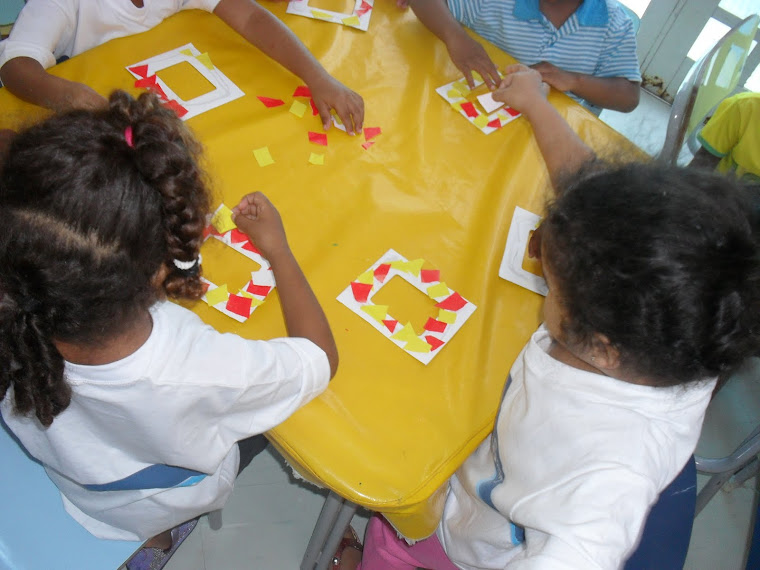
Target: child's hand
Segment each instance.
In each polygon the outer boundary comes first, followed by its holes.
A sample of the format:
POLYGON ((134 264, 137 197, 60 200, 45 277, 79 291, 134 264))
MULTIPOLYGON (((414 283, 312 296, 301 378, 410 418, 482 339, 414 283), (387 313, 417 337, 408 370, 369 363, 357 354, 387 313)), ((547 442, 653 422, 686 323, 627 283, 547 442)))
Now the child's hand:
POLYGON ((313 100, 322 120, 324 131, 328 130, 332 124, 331 108, 335 111, 345 127, 348 134, 352 135, 360 133, 363 127, 364 111, 364 102, 360 95, 349 89, 330 75, 326 74, 324 79, 309 85, 313 100))
POLYGON ((289 251, 286 234, 278 211, 264 194, 260 192, 254 192, 243 197, 238 205, 232 209, 232 219, 241 231, 248 235, 264 257, 270 260, 289 251))
POLYGON ((562 69, 546 61, 542 61, 531 66, 531 68, 541 73, 543 81, 552 87, 562 92, 573 91, 576 82, 577 74, 562 69))
POLYGON ((88 86, 77 82, 67 82, 65 89, 61 108, 56 108, 57 111, 66 111, 75 109, 80 110, 96 110, 105 109, 109 106, 107 99, 88 86))
POLYGON ((446 43, 451 60, 464 75, 471 90, 476 86, 472 77, 472 71, 477 71, 482 77, 489 89, 495 89, 501 79, 497 68, 481 45, 462 30, 446 43))
POLYGON ((535 104, 536 99, 545 99, 548 93, 548 86, 543 81, 540 73, 523 65, 517 64, 509 66, 505 69, 505 76, 497 90, 493 92, 493 98, 498 101, 503 102, 522 113, 535 104))
POLYGON ((409 4, 409 0, 396 0, 397 7, 401 9, 405 9, 407 8, 409 4))

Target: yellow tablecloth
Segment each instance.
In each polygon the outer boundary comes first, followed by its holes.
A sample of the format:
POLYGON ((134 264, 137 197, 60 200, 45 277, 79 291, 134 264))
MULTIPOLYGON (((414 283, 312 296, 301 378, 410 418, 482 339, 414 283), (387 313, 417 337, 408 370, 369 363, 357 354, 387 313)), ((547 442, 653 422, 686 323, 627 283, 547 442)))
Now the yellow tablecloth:
MULTIPOLYGON (((307 130, 320 131, 319 118, 307 113, 301 120, 288 112, 293 91, 301 82, 255 49, 214 16, 196 11, 179 13, 148 33, 110 42, 57 66, 52 72, 87 83, 105 95, 115 87, 137 92, 126 66, 191 42, 246 93, 244 97, 187 121, 207 149, 207 165, 217 196, 231 207, 245 192, 264 191, 281 211, 293 250, 329 317, 340 352, 340 370, 324 394, 267 435, 302 475, 365 507, 383 512, 402 533, 411 538, 427 537, 437 525, 446 480, 491 430, 503 385, 513 360, 539 323, 542 297, 498 277, 498 269, 515 205, 539 213, 549 195, 548 178, 527 120, 519 119, 487 137, 453 111, 434 89, 460 77, 442 44, 408 12, 398 11, 391 0, 378 0, 367 32, 286 14, 284 5, 264 3, 289 25, 331 73, 365 97, 367 126, 380 126, 383 132, 368 151, 360 146, 365 139, 330 130, 327 149, 308 143, 307 130), (441 271, 441 279, 479 308, 429 365, 423 365, 390 342, 334 298, 390 247, 410 259, 422 258, 441 271), (252 150, 268 145, 276 164, 261 168, 255 161, 252 150), (255 96, 282 98, 287 105, 268 109, 255 96), (310 152, 326 152, 325 166, 308 165, 310 152)), ((200 303, 192 308, 216 328, 252 338, 280 337, 285 331, 276 294, 257 310, 243 325, 200 303)), ((584 140, 597 149, 620 150, 623 138, 561 93, 549 97, 584 140)), ((237 253, 204 245, 204 270, 211 279, 242 287, 250 270, 237 253)), ((419 332, 426 317, 438 314, 427 297, 408 286, 398 292, 398 312, 391 301, 391 313, 404 322, 404 307, 419 332)), ((43 114, 0 89, 0 127, 18 127, 43 114)), ((496 48, 486 46, 496 64, 505 65, 513 60, 496 48)))

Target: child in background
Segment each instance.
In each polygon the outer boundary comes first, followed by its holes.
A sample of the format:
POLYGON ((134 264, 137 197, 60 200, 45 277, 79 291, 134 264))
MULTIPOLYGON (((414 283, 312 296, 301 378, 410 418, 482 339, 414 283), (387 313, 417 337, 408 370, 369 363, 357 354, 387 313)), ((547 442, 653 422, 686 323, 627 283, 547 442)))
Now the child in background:
POLYGON ((330 109, 334 109, 351 135, 362 131, 364 108, 362 98, 333 78, 319 63, 302 43, 280 20, 252 0, 42 0, 29 0, 19 16, 8 39, 0 43, 0 79, 13 94, 28 102, 58 111, 76 108, 92 109, 107 107, 106 100, 88 86, 51 75, 45 71, 63 56, 72 57, 110 40, 147 31, 178 11, 189 9, 202 9, 215 14, 252 44, 299 77, 309 86, 326 131, 332 124, 330 109))
POLYGON ((78 110, 54 117, 15 136, 0 176, 0 361, 0 411, 5 422, 32 456, 39 460, 60 490, 66 510, 96 537, 121 540, 152 539, 147 546, 170 547, 169 529, 225 505, 238 473, 263 446, 249 438, 273 428, 324 390, 338 365, 337 351, 327 320, 290 250, 278 212, 262 193, 247 194, 233 210, 235 221, 272 265, 289 338, 255 341, 215 331, 192 312, 165 299, 198 299, 203 295, 199 253, 211 197, 198 164, 199 147, 183 123, 152 94, 143 94, 135 101, 122 91, 112 94, 108 108, 95 111, 78 110))
POLYGON ((615 0, 409 0, 409 4, 422 23, 445 43, 452 60, 473 87, 472 71, 477 71, 491 89, 499 84, 500 79, 496 67, 480 44, 469 36, 461 26, 464 25, 526 65, 530 65, 541 72, 543 80, 555 89, 566 92, 598 113, 602 107, 627 112, 634 110, 639 103, 639 84, 641 79, 636 52, 636 39, 632 22, 615 0))
MULTIPOLYGON (((741 185, 725 177, 652 164, 579 168, 594 156, 542 95, 540 74, 521 66, 513 66, 493 96, 520 111, 530 122, 559 196, 549 206, 540 233, 540 254, 549 291, 544 304, 544 322, 512 365, 493 432, 450 478, 442 519, 434 536, 410 546, 379 516, 370 520, 361 568, 365 570, 432 569, 619 569, 634 550, 651 506, 687 463, 695 448, 716 378, 758 352, 760 340, 760 252, 748 216, 750 199, 741 185)), ((340 568, 355 568, 359 554, 356 548, 346 548, 336 556, 340 568)))

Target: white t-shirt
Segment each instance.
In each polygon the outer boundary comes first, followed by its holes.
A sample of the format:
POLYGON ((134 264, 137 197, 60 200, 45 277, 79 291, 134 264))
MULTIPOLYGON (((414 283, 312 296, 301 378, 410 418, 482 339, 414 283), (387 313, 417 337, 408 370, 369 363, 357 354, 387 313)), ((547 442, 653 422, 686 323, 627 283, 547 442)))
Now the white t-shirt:
POLYGON ((670 388, 657 388, 633 384, 567 366, 548 355, 552 340, 543 326, 532 337, 512 367, 494 431, 451 478, 442 520, 436 532, 450 559, 464 570, 502 569, 519 570, 619 569, 634 549, 651 506, 682 469, 694 451, 715 380, 670 388))
POLYGON ((93 534, 106 539, 143 540, 205 512, 221 508, 231 493, 239 465, 238 440, 270 430, 324 390, 331 376, 326 354, 309 340, 296 337, 254 342, 232 334, 222 334, 202 322, 196 314, 169 302, 161 302, 152 307, 153 329, 146 343, 130 356, 108 365, 86 366, 66 363, 65 372, 73 393, 69 407, 56 417, 47 430, 33 417, 25 417, 12 413, 13 395, 10 390, 0 405, 4 420, 33 457, 41 461, 62 494, 66 510, 93 534), (89 490, 82 485, 103 485, 120 481, 155 465, 177 466, 199 472, 194 485, 128 490, 89 490))
POLYGON ((29 0, 22 10, 8 38, 0 44, 0 67, 13 58, 28 57, 36 60, 46 69, 54 65, 57 59, 63 56, 72 57, 110 40, 143 32, 151 29, 168 17, 182 10, 197 8, 211 12, 215 9, 220 0, 144 0, 144 8, 138 8, 129 0, 29 0))

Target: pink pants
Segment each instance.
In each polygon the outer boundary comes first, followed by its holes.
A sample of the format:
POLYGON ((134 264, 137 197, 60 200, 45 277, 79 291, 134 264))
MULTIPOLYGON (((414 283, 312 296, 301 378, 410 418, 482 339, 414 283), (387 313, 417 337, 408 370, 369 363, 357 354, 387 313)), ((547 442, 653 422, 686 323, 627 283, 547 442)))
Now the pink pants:
POLYGON ((457 570, 457 568, 448 558, 436 535, 420 541, 410 546, 402 539, 398 538, 397 533, 387 521, 380 515, 375 515, 370 520, 367 529, 362 561, 356 570, 414 570, 418 567, 431 570, 457 570))

